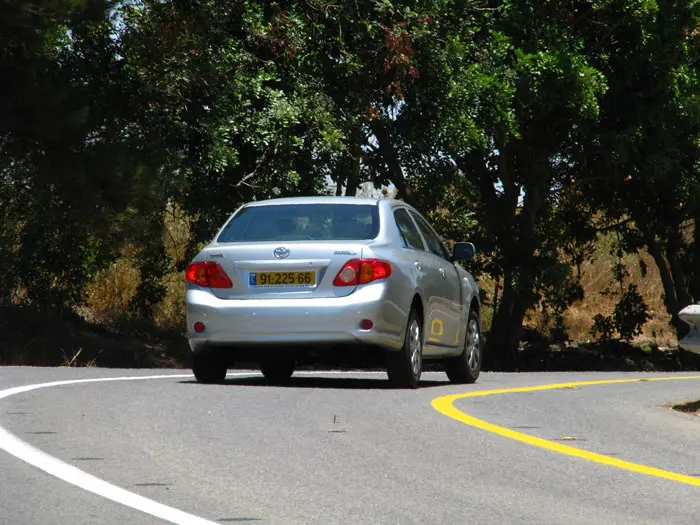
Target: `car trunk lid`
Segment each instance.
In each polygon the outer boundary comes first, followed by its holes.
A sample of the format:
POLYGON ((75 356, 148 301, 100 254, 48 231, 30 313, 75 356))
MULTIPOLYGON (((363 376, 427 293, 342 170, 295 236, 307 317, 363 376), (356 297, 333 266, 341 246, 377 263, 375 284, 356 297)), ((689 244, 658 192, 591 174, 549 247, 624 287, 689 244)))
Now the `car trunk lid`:
POLYGON ((337 274, 348 260, 362 257, 362 247, 372 241, 343 242, 331 241, 317 241, 303 242, 298 241, 285 243, 273 242, 218 244, 206 248, 203 254, 207 261, 218 262, 232 281, 232 288, 211 288, 212 292, 221 299, 242 299, 334 297, 347 296, 355 290, 356 286, 334 286, 333 282, 337 274))

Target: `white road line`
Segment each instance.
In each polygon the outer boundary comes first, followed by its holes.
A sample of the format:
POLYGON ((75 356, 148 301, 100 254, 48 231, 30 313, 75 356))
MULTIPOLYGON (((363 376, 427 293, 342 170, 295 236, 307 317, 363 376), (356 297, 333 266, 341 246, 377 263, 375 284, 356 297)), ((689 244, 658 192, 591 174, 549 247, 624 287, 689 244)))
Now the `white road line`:
POLYGON ((146 380, 151 379, 184 378, 191 378, 193 374, 173 374, 169 375, 137 376, 86 379, 57 381, 37 384, 27 385, 7 389, 0 391, 0 399, 14 395, 30 391, 48 387, 69 385, 85 383, 116 381, 146 380))
MULTIPOLYGON (((216 522, 210 521, 165 505, 118 487, 64 462, 28 444, 0 426, 0 449, 22 460, 59 479, 102 497, 172 523, 180 525, 217 525, 216 522)), ((192 374, 174 374, 170 375, 138 376, 58 381, 10 388, 0 391, 0 399, 26 392, 43 388, 84 383, 162 379, 190 378, 192 374)), ((256 372, 229 374, 229 376, 246 376, 256 372)))
MULTIPOLYGON (((0 449, 33 466, 59 479, 102 497, 172 523, 180 525, 219 525, 216 523, 157 502, 121 488, 85 472, 46 453, 27 443, 0 426, 0 449)), ((191 378, 192 374, 170 374, 162 375, 115 377, 57 381, 16 387, 0 390, 0 399, 35 390, 51 387, 100 382, 191 378)), ((296 375, 361 374, 383 374, 384 372, 307 371, 298 371, 296 375)), ((230 373, 226 377, 255 376, 259 373, 252 370, 248 372, 230 373)))

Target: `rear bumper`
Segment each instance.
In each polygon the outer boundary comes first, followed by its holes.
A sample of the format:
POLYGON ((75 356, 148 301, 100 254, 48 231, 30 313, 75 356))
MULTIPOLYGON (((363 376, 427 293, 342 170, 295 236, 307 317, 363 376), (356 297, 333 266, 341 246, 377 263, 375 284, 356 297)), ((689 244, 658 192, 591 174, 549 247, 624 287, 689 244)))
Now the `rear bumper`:
POLYGON ((186 291, 186 300, 188 339, 192 351, 198 352, 212 346, 225 347, 304 345, 362 344, 379 346, 389 349, 398 349, 402 346, 406 313, 386 298, 384 283, 373 283, 358 288, 355 292, 345 297, 294 299, 264 299, 226 300, 217 298, 208 289, 192 286, 186 291), (375 326, 370 330, 360 329, 360 322, 364 319, 371 319, 375 326), (205 323, 204 332, 196 333, 193 328, 195 322, 205 323))

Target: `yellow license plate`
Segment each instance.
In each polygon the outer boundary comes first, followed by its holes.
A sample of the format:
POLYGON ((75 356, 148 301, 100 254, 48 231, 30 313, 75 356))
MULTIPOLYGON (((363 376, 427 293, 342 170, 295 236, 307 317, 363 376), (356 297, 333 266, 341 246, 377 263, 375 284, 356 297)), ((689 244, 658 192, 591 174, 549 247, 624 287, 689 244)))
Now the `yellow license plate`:
POLYGON ((251 272, 249 276, 249 282, 250 286, 261 287, 300 286, 305 287, 311 287, 316 285, 316 272, 310 271, 304 272, 251 272))

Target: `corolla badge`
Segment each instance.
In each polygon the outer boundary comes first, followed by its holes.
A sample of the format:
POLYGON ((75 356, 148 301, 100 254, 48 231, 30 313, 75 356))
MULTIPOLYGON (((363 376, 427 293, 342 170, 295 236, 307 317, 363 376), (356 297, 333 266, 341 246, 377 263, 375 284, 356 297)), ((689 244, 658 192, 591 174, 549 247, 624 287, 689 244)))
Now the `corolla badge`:
POLYGON ((275 249, 273 253, 275 258, 282 259, 286 258, 288 257, 290 253, 289 249, 288 249, 284 247, 279 247, 275 249))

